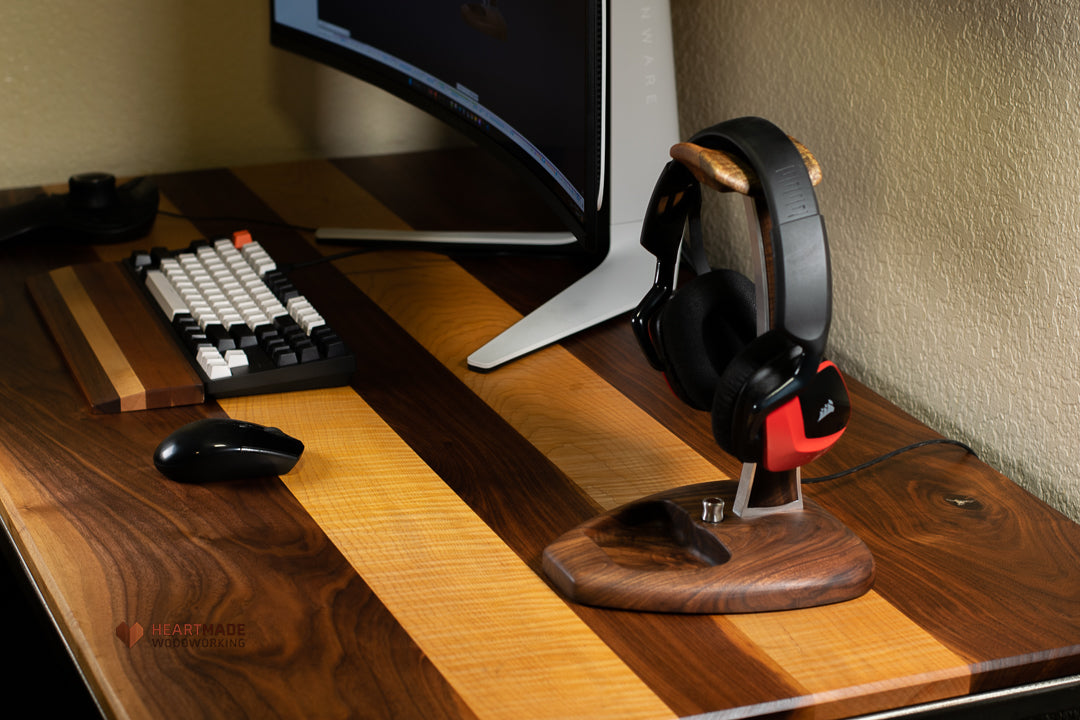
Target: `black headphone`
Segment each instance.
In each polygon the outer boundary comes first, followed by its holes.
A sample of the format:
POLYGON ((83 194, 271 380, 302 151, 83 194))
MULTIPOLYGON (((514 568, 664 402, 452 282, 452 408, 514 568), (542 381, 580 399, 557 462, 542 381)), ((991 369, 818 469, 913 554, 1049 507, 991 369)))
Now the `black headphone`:
POLYGON ((687 167, 674 159, 666 165, 655 186, 643 225, 640 244, 657 257, 656 281, 632 317, 632 327, 651 365, 664 373, 675 394, 694 408, 711 411, 714 435, 720 447, 744 462, 761 464, 776 472, 797 468, 826 452, 842 435, 850 414, 850 398, 837 366, 823 358, 831 317, 830 263, 825 228, 806 166, 795 144, 776 126, 762 118, 746 117, 723 122, 697 133, 688 142, 729 154, 752 169, 759 183, 750 189, 760 212, 766 212, 756 282, 770 290, 769 328, 758 336, 754 282, 731 270, 714 270, 700 275, 676 291, 675 282, 685 224, 690 223, 692 240, 700 218, 701 187, 687 167))

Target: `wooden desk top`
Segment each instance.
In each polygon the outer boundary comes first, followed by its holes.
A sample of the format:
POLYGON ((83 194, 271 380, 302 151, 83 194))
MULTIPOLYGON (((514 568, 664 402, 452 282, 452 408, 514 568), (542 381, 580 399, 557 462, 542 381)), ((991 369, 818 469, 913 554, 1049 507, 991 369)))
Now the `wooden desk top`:
MULTIPOLYGON (((206 717, 565 718, 672 718, 716 711, 716 716, 842 717, 1080 674, 1080 528, 956 446, 930 446, 833 482, 806 486, 806 495, 852 528, 871 548, 878 567, 874 589, 855 601, 807 610, 749 615, 683 616, 612 611, 569 604, 553 591, 539 570, 542 549, 563 532, 601 512, 655 491, 739 475, 737 463, 714 446, 707 416, 681 406, 639 354, 626 321, 613 321, 489 374, 467 371, 465 355, 585 270, 574 261, 373 253, 297 269, 292 278, 359 354, 359 366, 351 388, 248 398, 163 410, 93 415, 26 293, 25 277, 71 263, 124 257, 134 247, 173 246, 248 226, 280 261, 302 261, 336 249, 315 247, 307 234, 279 227, 160 217, 150 238, 126 245, 91 248, 18 241, 0 249, 0 334, 9 350, 0 357, 0 512, 101 706, 113 717, 206 717), (172 429, 200 417, 224 414, 274 425, 302 439, 308 448, 296 470, 280 478, 185 487, 162 478, 150 463, 153 449, 172 429)), ((546 216, 529 205, 492 197, 478 218, 464 217, 450 188, 477 203, 487 190, 468 184, 483 172, 448 182, 449 167, 463 165, 455 153, 257 167, 159 176, 165 208, 200 217, 227 215, 313 226, 544 225, 546 216)), ((854 413, 850 428, 835 450, 807 469, 806 477, 834 472, 936 434, 852 380, 854 413)), ((0 203, 27 197, 12 191, 0 203)))

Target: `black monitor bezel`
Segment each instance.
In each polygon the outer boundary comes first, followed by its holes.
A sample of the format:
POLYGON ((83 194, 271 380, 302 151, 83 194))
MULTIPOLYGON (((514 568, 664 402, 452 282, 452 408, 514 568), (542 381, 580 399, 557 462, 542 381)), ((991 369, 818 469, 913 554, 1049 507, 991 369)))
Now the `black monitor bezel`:
POLYGON ((589 165, 586 169, 583 210, 579 211, 573 199, 527 154, 510 141, 498 135, 485 132, 436 100, 418 91, 407 82, 407 75, 313 35, 277 22, 274 11, 277 0, 270 0, 270 41, 271 45, 336 69, 384 90, 446 123, 511 168, 544 200, 558 219, 578 239, 578 248, 588 254, 601 258, 608 251, 608 185, 606 181, 608 153, 604 152, 607 134, 605 105, 609 100, 604 78, 607 29, 604 25, 603 0, 587 2, 588 23, 596 31, 588 33, 587 55, 591 69, 586 82, 586 100, 587 116, 582 127, 589 165))

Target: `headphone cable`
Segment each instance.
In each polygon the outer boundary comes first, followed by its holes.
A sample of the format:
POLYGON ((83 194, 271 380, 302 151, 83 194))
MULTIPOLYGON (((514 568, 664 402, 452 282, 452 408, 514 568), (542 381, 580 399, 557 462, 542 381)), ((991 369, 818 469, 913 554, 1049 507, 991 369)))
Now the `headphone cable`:
POLYGON ((828 475, 803 479, 801 483, 810 484, 832 481, 863 470, 907 452, 924 447, 934 445, 951 445, 959 447, 965 450, 974 457, 978 458, 977 453, 968 445, 960 441, 946 438, 940 438, 921 441, 896 449, 878 457, 842 471, 828 475))
POLYGON ((315 232, 317 228, 288 223, 283 221, 265 220, 235 216, 198 216, 158 209, 158 214, 163 216, 197 222, 226 222, 244 225, 259 225, 311 233, 315 232))

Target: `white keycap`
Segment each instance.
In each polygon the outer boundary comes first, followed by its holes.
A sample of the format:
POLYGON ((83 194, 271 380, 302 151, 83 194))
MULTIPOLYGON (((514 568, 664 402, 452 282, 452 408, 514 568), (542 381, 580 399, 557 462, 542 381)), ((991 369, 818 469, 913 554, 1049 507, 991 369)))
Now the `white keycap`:
POLYGON ((243 350, 237 349, 225 351, 224 358, 230 369, 240 368, 248 366, 248 359, 247 355, 243 350))
POLYGON ((160 270, 148 270, 146 276, 146 285, 150 292, 166 315, 171 321, 177 314, 188 313, 187 303, 176 291, 165 275, 160 270))
POLYGON ((196 354, 196 359, 200 366, 211 380, 219 379, 231 376, 231 371, 229 365, 219 351, 215 348, 209 345, 201 345, 196 354))

